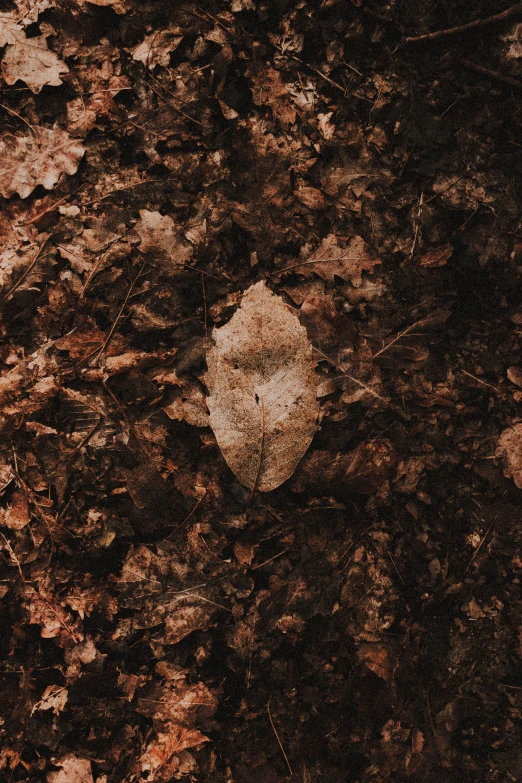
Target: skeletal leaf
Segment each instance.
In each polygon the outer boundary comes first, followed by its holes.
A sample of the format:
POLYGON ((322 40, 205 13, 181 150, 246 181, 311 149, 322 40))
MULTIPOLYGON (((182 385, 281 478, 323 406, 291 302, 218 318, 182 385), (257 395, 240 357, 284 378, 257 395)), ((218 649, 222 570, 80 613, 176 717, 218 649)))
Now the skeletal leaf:
POLYGON ((248 289, 230 322, 213 333, 214 344, 207 354, 208 373, 204 378, 211 395, 207 398, 211 426, 228 465, 242 484, 252 490, 271 491, 289 478, 307 449, 315 433, 318 408, 312 348, 304 328, 279 297, 266 288, 264 282, 259 282, 248 289))
POLYGON ((64 130, 56 127, 51 129, 35 126, 31 135, 23 137, 6 134, 0 138, 0 194, 7 199, 15 193, 25 199, 40 184, 49 191, 55 187, 61 174, 65 172, 70 175, 76 173, 80 161, 86 150, 76 139, 72 139, 64 130))
POLYGON ((68 67, 55 53, 49 50, 45 35, 27 38, 15 12, 0 13, 0 46, 6 46, 1 66, 4 79, 8 85, 14 85, 18 79, 24 81, 33 93, 39 93, 45 85, 57 86, 62 84, 61 75, 68 72, 68 67))

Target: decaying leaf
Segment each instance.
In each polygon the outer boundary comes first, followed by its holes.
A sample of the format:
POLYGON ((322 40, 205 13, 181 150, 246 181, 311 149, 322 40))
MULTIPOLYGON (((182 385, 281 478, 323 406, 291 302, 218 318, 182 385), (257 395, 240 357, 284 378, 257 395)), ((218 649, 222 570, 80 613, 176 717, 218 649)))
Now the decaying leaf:
POLYGON ((157 737, 150 742, 140 759, 141 771, 147 777, 147 781, 166 780, 172 779, 176 772, 180 772, 181 762, 180 755, 189 748, 199 749, 209 739, 197 729, 187 728, 179 724, 170 722, 165 725, 166 731, 157 732, 157 737))
POLYGON ((289 268, 306 277, 312 277, 314 273, 326 280, 333 281, 335 275, 350 282, 358 288, 362 283, 362 271, 372 273, 375 266, 382 262, 371 256, 363 239, 359 236, 354 236, 347 242, 345 247, 341 246, 335 234, 329 234, 322 241, 320 246, 314 251, 310 253, 310 247, 306 244, 301 251, 302 261, 297 262, 289 268))
POLYGON ((506 429, 502 432, 497 445, 496 456, 502 459, 504 475, 509 478, 513 478, 515 484, 518 488, 522 488, 522 423, 518 423, 513 426, 506 429))
POLYGON ((57 127, 50 129, 43 127, 33 127, 33 134, 23 137, 6 134, 0 139, 0 192, 6 199, 16 193, 22 198, 28 197, 38 184, 49 190, 54 188, 63 171, 70 175, 76 173, 79 163, 85 152, 85 148, 76 140, 70 138, 67 132, 57 127))
POLYGON ((33 93, 39 93, 45 85, 57 86, 62 84, 61 74, 67 73, 69 69, 65 63, 61 61, 55 53, 49 50, 46 39, 46 34, 27 39, 22 26, 18 21, 16 12, 12 12, 0 13, 0 46, 6 46, 6 50, 2 59, 2 74, 5 81, 8 85, 13 85, 19 80, 23 81, 29 87, 33 93))
POLYGON ((280 122, 283 127, 287 127, 296 121, 297 113, 296 107, 283 81, 280 73, 274 69, 265 67, 259 67, 253 76, 252 87, 252 91, 254 103, 258 105, 267 106, 271 108, 274 118, 280 122))
POLYGON ((143 41, 132 50, 133 60, 141 62, 152 70, 157 64, 167 68, 170 62, 170 53, 176 49, 183 38, 183 33, 182 29, 178 27, 168 29, 159 31, 145 37, 143 41))
POLYGON ((210 423, 225 459, 240 482, 251 490, 270 491, 282 484, 292 474, 315 434, 318 408, 312 351, 305 329, 279 298, 261 281, 247 290, 238 309, 228 324, 213 333, 214 344, 207 354, 208 371, 205 381, 210 392, 207 402, 210 412, 210 423))
POLYGON ((69 754, 54 762, 61 770, 47 773, 47 779, 48 783, 93 783, 93 777, 90 759, 80 757, 70 752, 69 754))
POLYGON ((68 699, 68 691, 66 687, 55 685, 48 685, 45 689, 39 701, 35 703, 32 709, 32 714, 37 711, 53 710, 54 714, 57 715, 63 710, 68 699))
POLYGON ((169 722, 190 727, 202 724, 214 714, 218 704, 216 696, 201 682, 191 684, 187 679, 185 671, 165 662, 161 662, 155 669, 167 679, 164 685, 157 680, 151 683, 140 692, 136 707, 137 711, 151 718, 158 728, 169 722))
POLYGON ((163 216, 158 212, 153 212, 146 210, 140 210, 140 220, 136 227, 136 231, 141 238, 140 249, 143 253, 149 250, 157 251, 161 257, 167 260, 170 266, 182 265, 193 256, 193 248, 184 239, 182 235, 177 229, 173 219, 167 215, 163 216))
POLYGON ((369 495, 376 492, 381 484, 392 477, 398 461, 397 455, 390 441, 384 438, 364 442, 349 454, 339 454, 334 456, 329 452, 318 450, 311 452, 302 463, 293 480, 293 489, 298 492, 311 487, 322 492, 333 492, 336 496, 354 492, 369 495))

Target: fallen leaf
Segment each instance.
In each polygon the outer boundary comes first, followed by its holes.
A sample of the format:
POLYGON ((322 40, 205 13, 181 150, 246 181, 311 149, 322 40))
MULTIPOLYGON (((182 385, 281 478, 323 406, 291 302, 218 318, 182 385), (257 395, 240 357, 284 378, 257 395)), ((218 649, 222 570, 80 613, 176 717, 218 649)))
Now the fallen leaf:
POLYGON ((453 247, 450 245, 446 245, 436 248, 423 255, 420 260, 420 265, 431 268, 436 267, 444 266, 453 253, 453 247))
POLYGON ((110 7, 118 14, 124 14, 128 10, 127 7, 126 0, 80 0, 81 4, 86 5, 87 7, 91 6, 110 7))
POLYGON ((384 438, 364 442, 350 453, 333 455, 329 451, 318 450, 311 452, 301 464, 293 482, 293 490, 299 492, 312 489, 343 494, 356 492, 367 495, 374 494, 382 483, 392 477, 398 462, 398 457, 390 441, 384 438))
POLYGON ((512 427, 505 429, 502 433, 498 442, 496 450, 496 456, 502 459, 502 463, 504 475, 508 478, 513 478, 515 484, 518 488, 522 488, 522 423, 517 423, 512 427))
POLYGON ((340 246, 338 238, 334 234, 330 234, 322 240, 320 247, 311 253, 308 244, 300 251, 303 258, 302 262, 297 262, 289 268, 306 277, 310 277, 315 273, 325 280, 334 281, 334 275, 351 282, 353 286, 360 287, 363 281, 362 276, 363 270, 371 274, 376 266, 382 262, 378 259, 373 258, 369 253, 365 241, 359 236, 352 237, 344 248, 340 246))
POLYGON ((132 50, 133 60, 143 63, 151 70, 157 65, 168 67, 170 63, 170 55, 179 45, 183 37, 183 31, 178 27, 174 27, 176 28, 163 30, 147 35, 143 41, 132 50))
POLYGON ((214 346, 207 353, 208 372, 204 378, 211 395, 207 399, 210 415, 210 424, 227 463, 240 482, 251 490, 271 491, 287 480, 308 448, 315 432, 318 407, 311 345, 307 337, 306 330, 284 304, 281 298, 273 294, 262 281, 249 288, 243 297, 241 305, 227 325, 213 331, 214 346))
POLYGON ((188 726, 192 726, 203 721, 213 715, 217 707, 217 699, 207 687, 201 682, 192 684, 187 681, 185 672, 180 670, 174 678, 162 685, 158 681, 146 687, 145 693, 138 698, 136 710, 142 714, 152 718, 155 723, 161 724, 170 721, 188 726))
POLYGON ((135 228, 141 239, 140 250, 144 252, 151 250, 156 251, 173 266, 181 265, 190 260, 193 254, 193 248, 184 239, 182 233, 178 231, 172 218, 167 215, 163 216, 159 213, 146 210, 140 210, 140 220, 135 228))
POLYGON ((328 204, 322 192, 316 188, 302 185, 294 191, 298 200, 304 205, 313 210, 327 210, 328 204))
POLYGON ((265 107, 268 106, 272 111, 274 118, 280 122, 283 127, 287 127, 296 121, 297 113, 295 106, 279 72, 270 67, 263 66, 258 68, 257 72, 252 75, 252 88, 253 102, 257 105, 265 107))
POLYGON ((48 685, 45 689, 40 700, 33 706, 31 714, 34 714, 35 711, 43 711, 52 709, 55 715, 59 714, 63 710, 68 699, 68 691, 66 687, 55 685, 48 685))
POLYGON ((85 152, 85 148, 76 140, 70 138, 67 132, 57 127, 50 129, 38 126, 32 128, 33 134, 23 137, 6 134, 0 138, 0 193, 5 199, 16 193, 22 198, 27 198, 39 184, 49 190, 54 188, 63 171, 70 175, 76 173, 79 163, 85 152))
POLYGON ((167 645, 176 644, 194 631, 207 628, 211 617, 217 607, 197 594, 189 593, 175 595, 167 602, 165 620, 165 630, 162 642, 167 645))
POLYGON ((357 653, 360 661, 364 663, 367 667, 379 677, 387 682, 390 682, 395 662, 390 655, 390 650, 389 646, 379 643, 364 643, 359 646, 357 653))
POLYGON ((164 411, 170 419, 180 421, 184 420, 192 426, 201 427, 205 427, 209 426, 209 420, 205 397, 200 388, 193 383, 183 378, 180 382, 180 389, 175 391, 175 396, 172 402, 163 408, 164 411))
POLYGON ((56 86, 62 84, 61 74, 67 73, 69 69, 65 63, 61 61, 55 53, 49 50, 45 34, 28 39, 19 21, 17 11, 0 13, 0 47, 6 47, 1 66, 4 80, 9 85, 13 85, 19 80, 23 81, 34 94, 39 93, 45 85, 56 86))
POLYGON ((70 753, 58 760, 53 762, 57 766, 61 767, 60 771, 56 771, 47 773, 47 779, 48 783, 93 783, 93 778, 90 759, 78 757, 74 753, 70 753))
POLYGON ((522 368, 517 366, 510 366, 507 370, 506 374, 508 379, 517 386, 522 387, 522 368))
POLYGON ((208 738, 196 729, 189 729, 181 725, 173 723, 167 723, 164 731, 158 732, 157 737, 150 742, 140 759, 142 777, 146 777, 147 781, 170 780, 179 769, 179 759, 176 755, 189 748, 200 748, 204 743, 208 742, 208 738), (157 777, 157 773, 161 773, 161 778, 157 777))
POLYGON ((63 644, 69 644, 73 639, 76 644, 80 639, 78 632, 79 623, 59 602, 55 595, 48 589, 42 585, 38 591, 30 586, 26 587, 24 593, 24 604, 29 616, 28 624, 41 624, 41 638, 48 639, 59 637, 63 644))
POLYGON ((13 495, 11 503, 6 512, 4 524, 10 529, 19 530, 25 527, 30 522, 31 516, 26 495, 19 491, 16 491, 13 495))
POLYGON ((46 9, 55 5, 55 0, 15 0, 18 12, 18 19, 26 26, 37 21, 40 14, 46 9))

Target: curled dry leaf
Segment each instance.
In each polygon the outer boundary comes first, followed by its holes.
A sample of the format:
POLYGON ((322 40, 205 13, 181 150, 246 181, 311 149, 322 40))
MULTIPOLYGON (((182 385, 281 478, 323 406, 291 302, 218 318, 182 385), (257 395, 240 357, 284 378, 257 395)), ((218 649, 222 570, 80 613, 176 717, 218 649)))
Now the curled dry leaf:
POLYGON ((61 61, 55 53, 49 50, 46 39, 47 35, 42 35, 28 39, 18 21, 16 12, 0 13, 0 46, 6 46, 6 50, 2 59, 2 74, 5 81, 8 85, 13 85, 19 80, 23 81, 33 93, 39 93, 45 85, 57 86, 62 84, 61 74, 67 73, 69 69, 65 63, 61 61))
POLYGON ((207 399, 210 415, 210 425, 228 465, 242 484, 252 490, 272 491, 290 477, 307 449, 315 433, 318 408, 312 348, 304 328, 279 297, 272 293, 262 281, 247 290, 238 309, 228 324, 213 332, 214 345, 207 354, 208 372, 204 379, 211 394, 207 399))
POLYGON ((49 190, 54 188, 63 171, 70 175, 76 173, 79 163, 85 152, 85 148, 76 140, 70 138, 67 132, 56 127, 52 129, 34 126, 32 135, 21 137, 7 134, 0 138, 0 194, 7 199, 16 192, 22 198, 28 197, 38 184, 49 190))

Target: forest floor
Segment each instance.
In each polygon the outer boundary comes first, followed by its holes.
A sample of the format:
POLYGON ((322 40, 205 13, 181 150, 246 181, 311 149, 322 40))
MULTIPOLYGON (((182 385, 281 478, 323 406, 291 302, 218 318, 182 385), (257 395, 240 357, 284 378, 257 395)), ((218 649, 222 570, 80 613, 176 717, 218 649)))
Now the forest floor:
POLYGON ((1 577, 0 778, 11 783, 127 783, 177 780, 216 783, 454 783, 508 783, 522 780, 522 420, 522 298, 522 6, 505 15, 510 0, 197 0, 0 0, 0 271, 1 577), (274 491, 249 493, 229 470, 207 420, 205 362, 214 329, 228 323, 247 288, 261 279, 298 316, 314 348, 321 424, 294 475, 274 491), (487 19, 485 23, 434 38, 425 35, 487 19))

